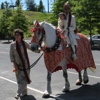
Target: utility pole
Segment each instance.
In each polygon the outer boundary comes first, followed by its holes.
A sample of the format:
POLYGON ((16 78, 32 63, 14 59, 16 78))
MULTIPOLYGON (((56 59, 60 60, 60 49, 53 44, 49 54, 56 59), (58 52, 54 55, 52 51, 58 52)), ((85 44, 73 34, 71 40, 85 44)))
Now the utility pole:
POLYGON ((49 14, 49 9, 50 5, 54 3, 56 1, 54 0, 49 0, 51 1, 48 0, 47 1, 48 12, 49 14))
POLYGON ((91 16, 92 14, 90 12, 89 18, 90 22, 89 20, 90 24, 90 42, 92 42, 92 33, 91 30, 92 32, 91 28, 92 30, 91 23, 91 16))
POLYGON ((47 0, 48 10, 48 14, 49 12, 49 0, 47 0))

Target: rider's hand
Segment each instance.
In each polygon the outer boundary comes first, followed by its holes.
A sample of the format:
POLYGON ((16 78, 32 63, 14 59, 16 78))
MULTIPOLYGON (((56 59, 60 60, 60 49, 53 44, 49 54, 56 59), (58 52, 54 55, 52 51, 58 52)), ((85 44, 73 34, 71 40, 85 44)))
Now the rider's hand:
POLYGON ((15 72, 19 69, 18 68, 15 62, 13 62, 13 65, 14 67, 12 71, 15 72))
POLYGON ((64 44, 65 49, 67 45, 67 41, 65 39, 64 44))
POLYGON ((15 67, 13 68, 13 72, 15 72, 19 69, 16 67, 15 67))

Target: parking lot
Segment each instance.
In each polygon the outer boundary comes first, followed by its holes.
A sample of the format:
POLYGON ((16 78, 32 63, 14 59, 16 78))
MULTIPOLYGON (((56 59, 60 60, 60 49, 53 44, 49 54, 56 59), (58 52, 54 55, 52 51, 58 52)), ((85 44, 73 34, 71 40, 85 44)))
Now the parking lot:
MULTIPOLYGON (((52 80, 51 84, 52 88, 52 96, 51 94, 50 98, 42 98, 42 96, 46 88, 46 82, 47 72, 44 63, 43 56, 40 60, 31 70, 31 78, 32 82, 29 86, 28 84, 28 96, 24 97, 21 97, 19 100, 55 100, 100 100, 100 51, 98 50, 92 50, 93 55, 97 69, 96 69, 95 73, 91 72, 88 68, 89 79, 89 83, 85 85, 84 84, 80 86, 76 86, 75 83, 78 77, 77 73, 75 70, 71 69, 68 70, 68 74, 70 85, 70 92, 68 93, 63 93, 62 91, 64 84, 64 80, 63 76, 62 71, 58 71, 58 72, 52 74, 52 80)), ((9 50, 10 44, 2 43, 0 43, 0 100, 15 100, 15 98, 14 97, 17 90, 17 86, 16 82, 15 73, 12 72, 12 68, 13 68, 11 61, 10 63, 9 54, 9 50)), ((33 63, 40 55, 41 54, 37 54, 30 51, 28 51, 28 52, 30 59, 30 63, 33 63)))

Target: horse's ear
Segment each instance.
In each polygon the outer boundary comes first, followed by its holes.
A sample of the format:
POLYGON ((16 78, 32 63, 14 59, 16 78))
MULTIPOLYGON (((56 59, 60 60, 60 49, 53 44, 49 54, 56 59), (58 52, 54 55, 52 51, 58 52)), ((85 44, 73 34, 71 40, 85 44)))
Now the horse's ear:
POLYGON ((35 25, 36 21, 35 19, 33 22, 33 25, 35 25))
POLYGON ((45 23, 47 21, 45 20, 42 22, 45 23))
POLYGON ((40 26, 38 21, 36 20, 32 23, 34 23, 34 27, 39 27, 40 26))
POLYGON ((33 21, 34 26, 37 22, 38 25, 40 23, 36 20, 33 21))
POLYGON ((43 20, 45 21, 38 23, 42 26, 45 24, 46 20, 43 20))

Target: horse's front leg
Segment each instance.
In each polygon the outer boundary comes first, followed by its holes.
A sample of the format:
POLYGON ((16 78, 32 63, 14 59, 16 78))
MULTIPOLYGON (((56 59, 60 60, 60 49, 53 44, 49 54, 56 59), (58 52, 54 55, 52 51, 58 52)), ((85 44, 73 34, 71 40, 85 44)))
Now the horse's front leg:
POLYGON ((52 92, 51 89, 51 73, 49 72, 47 72, 47 86, 45 91, 43 95, 43 98, 48 98, 52 92))
POLYGON ((83 75, 83 80, 84 84, 88 83, 89 80, 87 72, 87 69, 85 67, 83 75))

